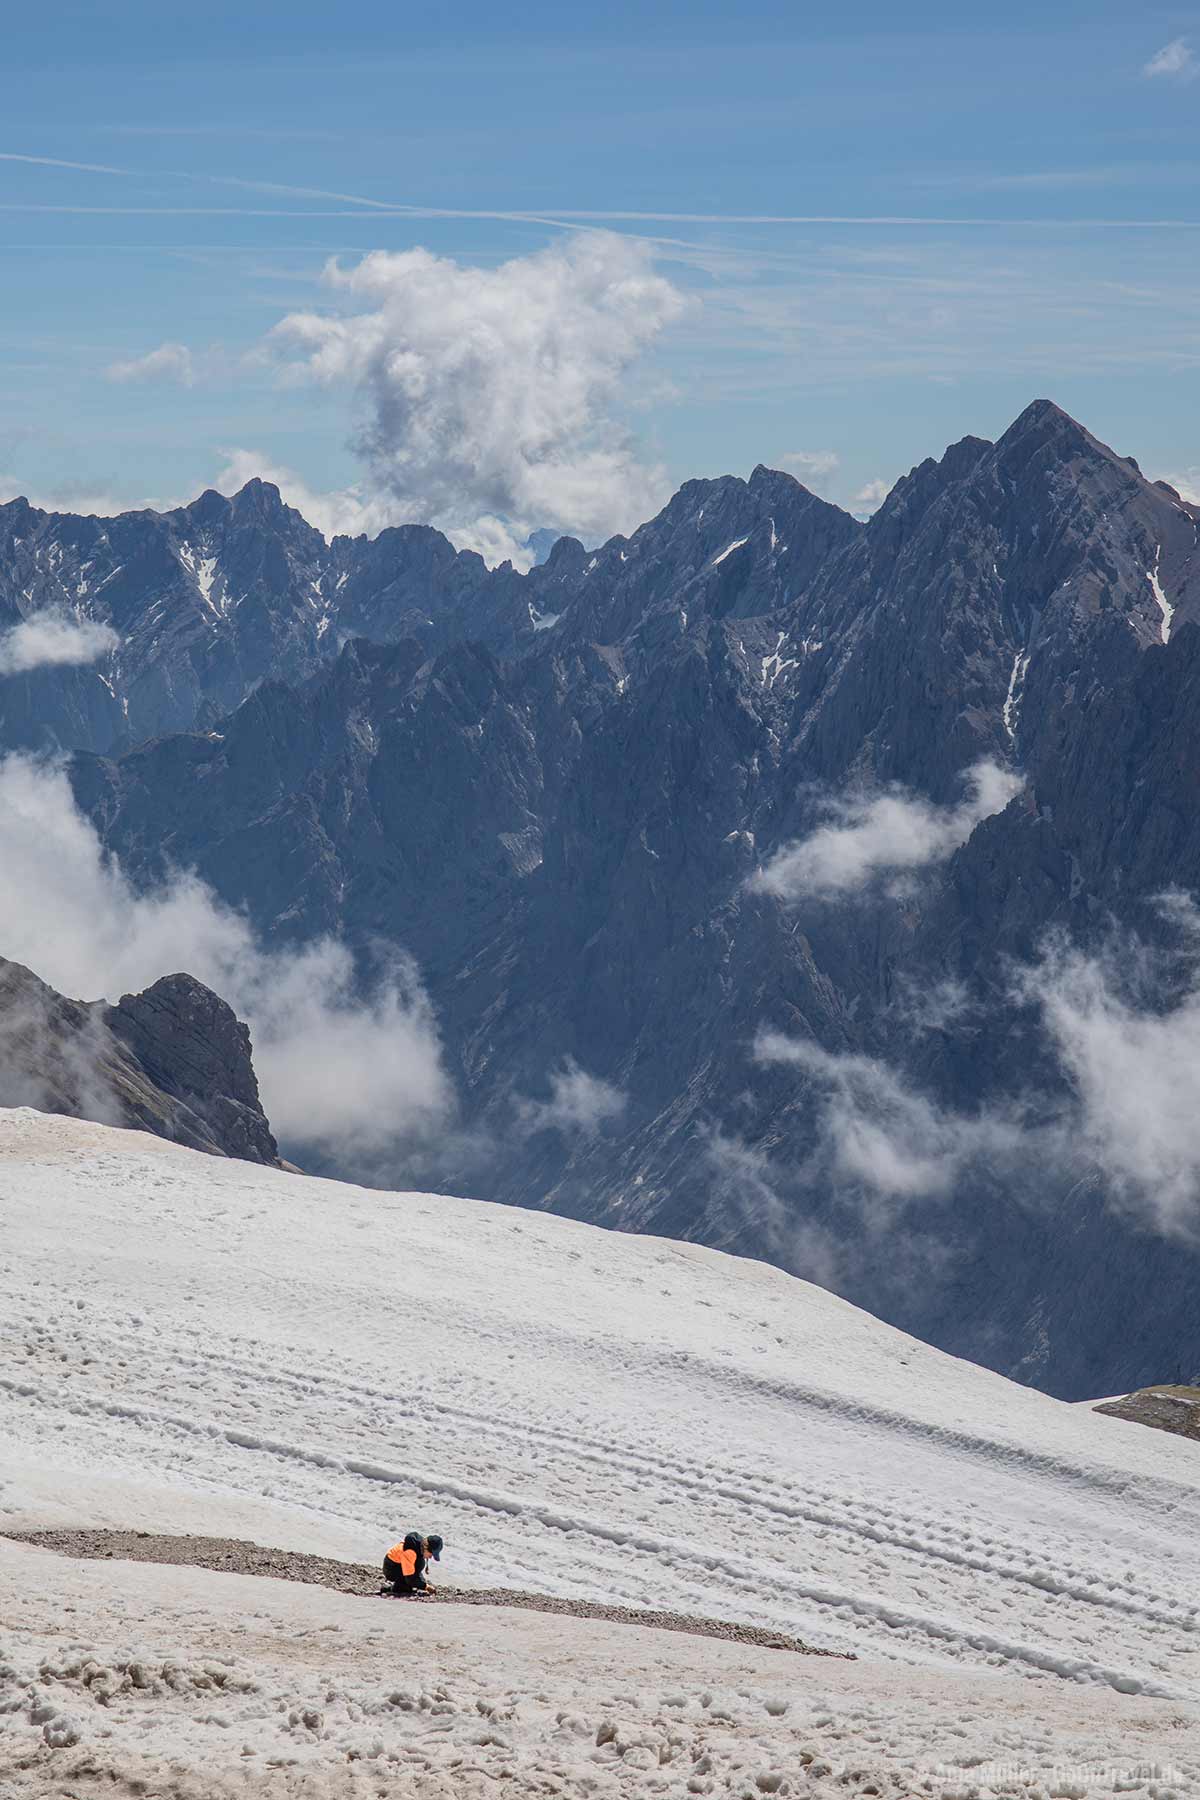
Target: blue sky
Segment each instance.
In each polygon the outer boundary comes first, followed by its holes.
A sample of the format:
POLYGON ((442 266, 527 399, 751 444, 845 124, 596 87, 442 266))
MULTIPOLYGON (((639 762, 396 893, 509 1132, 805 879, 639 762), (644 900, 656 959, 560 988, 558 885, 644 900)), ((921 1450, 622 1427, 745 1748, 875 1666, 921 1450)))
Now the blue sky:
POLYGON ((50 3, 6 20, 4 125, 0 138, 0 489, 64 505, 175 501, 258 468, 293 472, 296 495, 354 495, 363 523, 420 511, 469 535, 475 513, 570 527, 595 535, 689 476, 781 464, 841 503, 866 508, 880 485, 967 431, 995 436, 1034 395, 1049 394, 1154 474, 1196 472, 1200 216, 1200 11, 1169 6, 876 4, 652 7, 292 5, 97 8, 50 3), (493 361, 460 366, 442 316, 469 335, 473 302, 539 318, 550 287, 565 311, 542 322, 580 403, 542 420, 533 369, 546 345, 496 339, 493 361), (655 280, 646 328, 626 313, 623 338, 594 353, 588 342, 611 284, 655 280), (405 397, 370 363, 378 336, 400 354, 411 331, 423 398, 405 397), (356 348, 329 371, 330 336, 302 343, 282 319, 355 320, 356 348), (579 230, 599 228, 622 238, 598 276, 568 265, 579 230), (473 382, 493 433, 462 463, 448 436, 469 413, 473 382), (550 457, 555 480, 527 479, 498 441, 511 410, 522 414, 520 458, 550 457), (379 250, 400 257, 366 287, 321 278, 331 256, 348 272, 379 250), (444 261, 434 273, 403 258, 418 245, 444 261), (517 267, 489 288, 463 275, 517 267))

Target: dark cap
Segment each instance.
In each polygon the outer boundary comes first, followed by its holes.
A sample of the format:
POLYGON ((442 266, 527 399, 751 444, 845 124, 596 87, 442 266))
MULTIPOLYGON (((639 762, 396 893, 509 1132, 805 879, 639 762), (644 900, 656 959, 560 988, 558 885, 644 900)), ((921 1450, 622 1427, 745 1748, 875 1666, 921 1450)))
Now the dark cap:
POLYGON ((427 1538, 428 1553, 433 1560, 439 1560, 444 1544, 443 1537, 435 1534, 427 1538))

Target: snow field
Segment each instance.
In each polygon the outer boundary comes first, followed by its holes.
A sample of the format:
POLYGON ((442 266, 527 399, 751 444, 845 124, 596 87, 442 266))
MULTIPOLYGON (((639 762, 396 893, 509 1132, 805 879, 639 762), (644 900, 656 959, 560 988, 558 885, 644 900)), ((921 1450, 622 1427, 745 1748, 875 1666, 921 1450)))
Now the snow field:
MULTIPOLYGON (((1200 1687, 1200 1592, 1193 1554, 1200 1524, 1200 1460, 1192 1443, 1056 1402, 923 1346, 823 1291, 766 1267, 677 1243, 617 1235, 542 1215, 437 1196, 381 1194, 200 1156, 144 1136, 22 1111, 0 1113, 0 1530, 86 1524, 220 1534, 374 1563, 399 1532, 415 1526, 444 1533, 448 1585, 500 1585, 748 1621, 858 1653, 864 1682, 891 1662, 898 1691, 952 1693, 969 1675, 998 1717, 1068 1694, 1093 1717, 1143 1716, 1193 1721, 1200 1687)), ((202 1573, 70 1567, 69 1584, 130 1582, 151 1630, 153 1592, 208 1595, 202 1573)), ((544 1645, 552 1698, 561 1693, 552 1662, 564 1621, 487 1614, 497 1644, 544 1645)), ((449 1652, 483 1628, 442 1607, 419 1625, 449 1652)), ((25 1630, 58 1638, 57 1596, 23 1591, 25 1630)), ((852 1677, 788 1658, 786 1679, 811 1691, 852 1677)), ((641 1635, 588 1625, 618 1659, 641 1635)), ((680 1669, 706 1654, 678 1636, 661 1653, 680 1669)), ((9 1549, 0 1568, 0 1605, 13 1569, 45 1554, 9 1549)), ((301 1603, 341 1620, 343 1602, 326 1593, 301 1603)))

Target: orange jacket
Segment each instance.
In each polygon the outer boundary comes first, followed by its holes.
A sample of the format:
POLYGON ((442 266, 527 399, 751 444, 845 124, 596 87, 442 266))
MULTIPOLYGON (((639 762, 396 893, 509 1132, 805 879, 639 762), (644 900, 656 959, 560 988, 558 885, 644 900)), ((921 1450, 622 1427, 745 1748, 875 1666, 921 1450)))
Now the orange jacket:
POLYGON ((403 1542, 392 1547, 387 1553, 387 1559, 399 1567, 403 1575, 410 1577, 416 1573, 417 1563, 417 1554, 413 1549, 405 1547, 403 1542))

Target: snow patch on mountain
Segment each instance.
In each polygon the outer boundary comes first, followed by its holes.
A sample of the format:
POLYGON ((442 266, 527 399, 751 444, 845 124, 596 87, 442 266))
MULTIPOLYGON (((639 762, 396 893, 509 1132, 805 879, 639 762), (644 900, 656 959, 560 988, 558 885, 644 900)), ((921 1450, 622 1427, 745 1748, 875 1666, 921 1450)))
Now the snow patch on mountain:
POLYGON ((1169 641, 1175 607, 1167 598, 1162 587, 1159 575, 1161 559, 1161 544, 1156 544, 1154 566, 1146 574, 1161 614, 1161 640, 1164 645, 1169 641))

